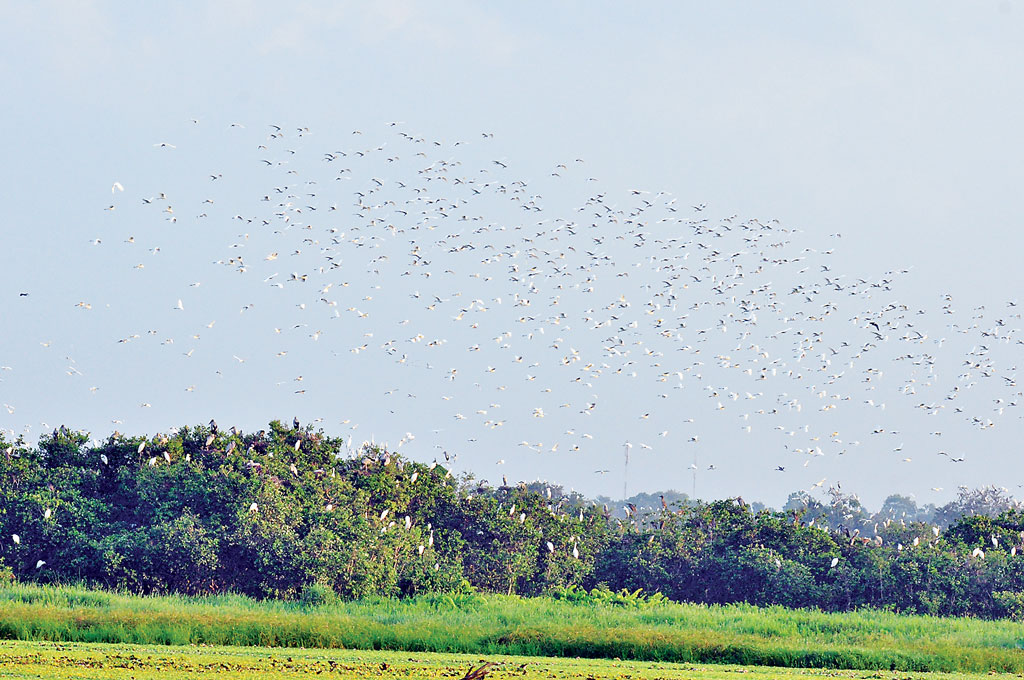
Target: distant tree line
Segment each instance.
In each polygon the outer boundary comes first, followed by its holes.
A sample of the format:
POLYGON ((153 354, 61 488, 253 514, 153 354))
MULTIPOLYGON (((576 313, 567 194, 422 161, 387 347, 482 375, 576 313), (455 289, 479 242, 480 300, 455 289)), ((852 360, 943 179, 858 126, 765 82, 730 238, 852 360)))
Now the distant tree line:
MULTIPOLYGON (((995 517, 1009 510, 1023 510, 1024 506, 1010 495, 1007 489, 993 486, 974 489, 959 487, 956 499, 940 506, 928 504, 919 507, 913 497, 897 494, 888 495, 877 512, 871 512, 864 507, 856 494, 842 492, 840 488, 830 487, 825 494, 825 501, 819 500, 806 491, 798 491, 791 493, 782 509, 786 512, 799 514, 803 520, 814 525, 838 530, 865 531, 877 535, 879 526, 886 527, 895 522, 905 526, 909 523, 918 522, 945 529, 965 515, 984 515, 995 517)), ((615 500, 599 495, 596 500, 609 508, 615 517, 627 517, 633 512, 647 514, 658 509, 664 503, 677 507, 695 503, 687 494, 671 490, 661 493, 639 493, 625 500, 615 500)), ((752 501, 749 506, 754 513, 771 508, 759 501, 752 501)))
POLYGON ((166 435, 128 437, 115 433, 104 442, 90 444, 87 434, 60 427, 35 445, 0 438, 0 577, 41 583, 75 582, 142 593, 173 592, 192 594, 239 592, 259 597, 296 598, 312 588, 346 597, 399 596, 472 590, 533 595, 596 587, 660 593, 673 600, 709 603, 743 602, 841 610, 870 606, 906 612, 1024 618, 1024 514, 1015 502, 998 489, 962 490, 958 499, 944 508, 917 508, 912 499, 892 496, 878 513, 868 514, 854 497, 832 490, 830 504, 796 493, 780 512, 737 499, 699 503, 675 493, 604 504, 541 482, 493 487, 469 477, 455 478, 443 465, 414 462, 379 446, 366 445, 351 455, 343 440, 312 428, 275 421, 257 433, 218 430, 212 420, 209 426, 184 427, 166 435))

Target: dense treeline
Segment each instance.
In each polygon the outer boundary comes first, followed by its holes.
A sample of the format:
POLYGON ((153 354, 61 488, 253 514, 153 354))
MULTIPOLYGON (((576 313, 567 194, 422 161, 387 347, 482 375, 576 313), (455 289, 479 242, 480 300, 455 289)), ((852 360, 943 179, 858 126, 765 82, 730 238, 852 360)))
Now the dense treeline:
POLYGON ((850 512, 850 498, 839 496, 827 510, 806 499, 781 512, 753 508, 739 499, 705 503, 667 502, 648 509, 629 507, 628 516, 543 483, 492 488, 471 478, 455 479, 442 465, 415 463, 380 447, 366 446, 353 456, 342 441, 310 428, 274 422, 258 433, 218 431, 215 425, 183 428, 169 436, 127 437, 116 433, 103 443, 89 445, 87 435, 61 427, 35 445, 0 440, 0 564, 9 578, 38 582, 76 582, 137 592, 205 593, 231 591, 262 597, 290 598, 328 590, 348 599, 373 595, 400 596, 468 590, 531 595, 604 587, 662 593, 673 600, 713 603, 743 602, 841 610, 868 606, 922 613, 991 617, 1024 616, 1024 514, 1013 508, 994 516, 965 514, 939 525, 889 518, 870 526, 871 516, 850 512))

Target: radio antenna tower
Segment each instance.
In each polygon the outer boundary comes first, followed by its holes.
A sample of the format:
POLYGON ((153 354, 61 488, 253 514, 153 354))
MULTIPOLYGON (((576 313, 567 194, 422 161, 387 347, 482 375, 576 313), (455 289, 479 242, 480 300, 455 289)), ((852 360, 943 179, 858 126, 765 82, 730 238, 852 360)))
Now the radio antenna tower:
POLYGON ((627 499, 628 495, 627 491, 628 487, 628 474, 629 452, 632 447, 632 443, 626 442, 624 445, 624 465, 623 496, 623 500, 627 499))

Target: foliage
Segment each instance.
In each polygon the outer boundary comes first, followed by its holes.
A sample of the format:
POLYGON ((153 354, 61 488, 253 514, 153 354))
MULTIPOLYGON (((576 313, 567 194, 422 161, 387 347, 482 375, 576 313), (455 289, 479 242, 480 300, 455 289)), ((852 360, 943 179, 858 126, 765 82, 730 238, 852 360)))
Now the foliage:
POLYGON ((624 588, 618 591, 612 591, 604 583, 588 591, 574 585, 567 586, 553 590, 549 595, 554 599, 579 604, 593 606, 617 606, 637 609, 660 605, 668 601, 666 597, 660 593, 649 595, 639 588, 631 592, 624 588))
POLYGON ((301 604, 306 607, 314 608, 337 603, 338 600, 337 595, 332 588, 319 584, 310 584, 303 587, 298 599, 301 604))
POLYGON ((34 445, 0 439, 0 583, 78 583, 131 593, 234 594, 295 601, 313 609, 340 599, 432 597, 435 609, 471 607, 475 593, 553 597, 619 607, 644 606, 659 599, 710 604, 741 603, 847 611, 868 607, 942 616, 1020 617, 1019 594, 1024 592, 1024 513, 1004 492, 996 489, 965 490, 948 506, 918 508, 911 497, 889 496, 879 513, 871 515, 855 496, 831 489, 824 502, 805 493, 792 494, 782 512, 754 508, 738 498, 704 503, 674 492, 597 505, 559 486, 540 483, 493 486, 454 476, 442 466, 421 464, 370 444, 353 451, 343 442, 309 426, 274 421, 258 433, 219 430, 211 420, 210 426, 189 426, 149 437, 114 434, 105 441, 89 443, 88 434, 59 427, 34 445))
POLYGON ((0 560, 0 587, 14 583, 14 577, 13 570, 8 566, 4 564, 2 560, 0 560))

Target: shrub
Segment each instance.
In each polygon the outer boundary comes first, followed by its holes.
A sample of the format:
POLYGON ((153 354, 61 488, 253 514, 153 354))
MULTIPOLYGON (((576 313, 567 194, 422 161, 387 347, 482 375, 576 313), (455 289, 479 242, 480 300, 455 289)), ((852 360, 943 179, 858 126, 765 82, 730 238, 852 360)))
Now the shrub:
POLYGON ((338 602, 338 597, 334 590, 324 585, 315 583, 304 586, 300 592, 298 600, 303 607, 313 608, 333 604, 338 602))
POLYGON ((618 591, 613 591, 605 584, 600 584, 588 592, 586 590, 571 584, 561 588, 553 589, 550 594, 553 599, 578 604, 594 605, 598 604, 637 609, 658 605, 669 601, 662 593, 656 593, 649 595, 639 588, 633 591, 623 588, 618 591))
POLYGON ((992 593, 999 615, 1020 622, 1024 622, 1024 592, 1002 591, 998 591, 992 593))

